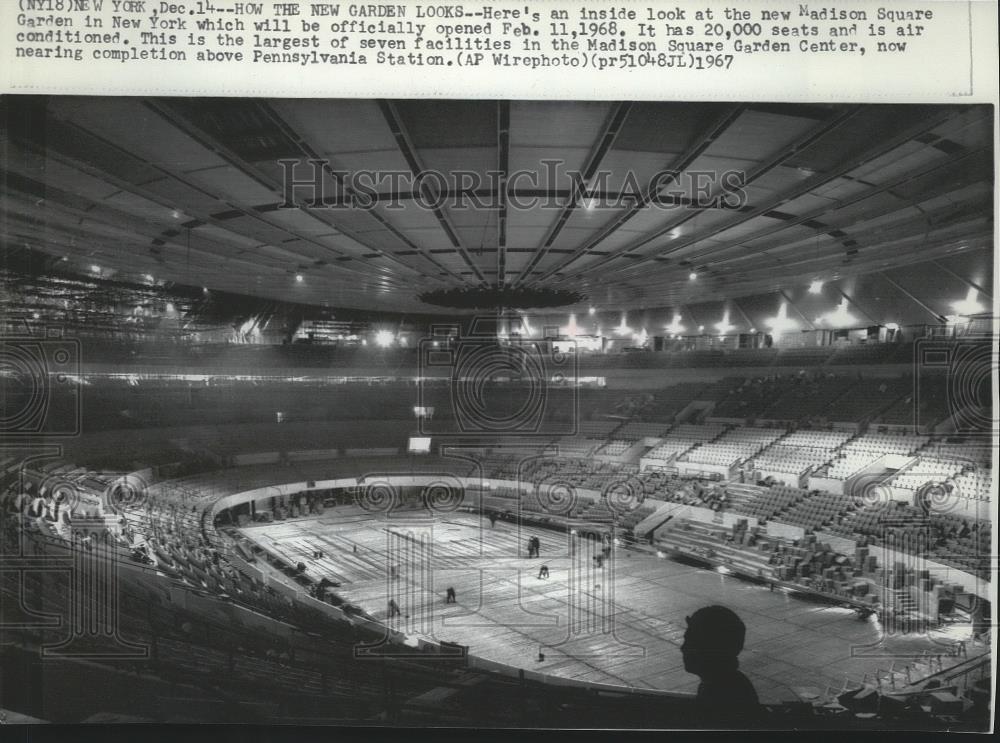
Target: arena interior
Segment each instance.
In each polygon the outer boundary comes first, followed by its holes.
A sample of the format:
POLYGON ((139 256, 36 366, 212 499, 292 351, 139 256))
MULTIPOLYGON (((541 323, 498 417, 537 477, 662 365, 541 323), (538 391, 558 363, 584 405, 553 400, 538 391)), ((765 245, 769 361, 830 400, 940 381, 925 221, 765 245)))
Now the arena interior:
POLYGON ((991 106, 396 100, 294 100, 6 96, 2 98, 2 361, 0 703, 5 722, 205 722, 463 727, 908 729, 982 731, 991 724, 995 485, 994 116, 991 106), (718 604, 736 613, 746 628, 738 665, 760 700, 758 717, 705 719, 705 688, 681 652, 695 611, 718 604), (388 184, 358 174, 402 173, 388 184))

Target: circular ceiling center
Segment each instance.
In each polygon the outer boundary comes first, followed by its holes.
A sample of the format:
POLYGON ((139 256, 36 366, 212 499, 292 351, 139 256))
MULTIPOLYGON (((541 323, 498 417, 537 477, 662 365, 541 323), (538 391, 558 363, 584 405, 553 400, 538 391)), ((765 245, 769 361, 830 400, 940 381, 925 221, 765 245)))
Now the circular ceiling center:
POLYGON ((513 309, 546 308, 565 306, 582 302, 587 299, 586 295, 576 291, 550 288, 506 287, 492 286, 446 289, 428 291, 419 295, 420 301, 437 306, 462 309, 508 308, 513 309))

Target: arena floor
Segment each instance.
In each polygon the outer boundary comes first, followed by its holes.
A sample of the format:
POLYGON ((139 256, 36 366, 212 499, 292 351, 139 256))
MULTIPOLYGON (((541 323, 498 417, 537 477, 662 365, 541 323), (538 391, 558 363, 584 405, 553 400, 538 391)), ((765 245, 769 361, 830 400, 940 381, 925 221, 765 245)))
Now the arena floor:
POLYGON ((885 679, 915 663, 914 675, 928 672, 924 655, 941 656, 946 667, 958 641, 965 641, 969 656, 986 650, 970 641, 970 625, 960 623, 927 635, 885 637, 875 619, 860 620, 852 610, 813 603, 802 595, 776 591, 717 572, 618 547, 600 569, 593 559, 602 545, 581 536, 499 522, 494 526, 475 515, 452 513, 434 519, 400 516, 377 519, 366 513, 331 515, 244 528, 245 536, 292 563, 305 563, 308 575, 341 583, 336 592, 403 633, 467 645, 470 653, 484 659, 582 681, 693 693, 699 680, 684 671, 679 649, 687 616, 700 607, 718 603, 736 610, 748 628, 740 666, 753 682, 763 702, 793 700, 873 679, 878 672, 885 679), (541 557, 527 558, 527 539, 534 535, 541 540, 541 557), (401 608, 399 616, 388 617, 390 598, 401 608), (446 588, 455 588, 456 604, 446 604, 446 588), (542 564, 549 568, 549 579, 538 577, 542 564))

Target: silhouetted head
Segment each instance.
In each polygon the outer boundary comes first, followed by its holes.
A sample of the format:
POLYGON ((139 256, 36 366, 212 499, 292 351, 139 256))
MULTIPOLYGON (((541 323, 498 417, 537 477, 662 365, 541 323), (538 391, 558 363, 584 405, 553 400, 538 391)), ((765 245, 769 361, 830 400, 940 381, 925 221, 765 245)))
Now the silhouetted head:
POLYGON ((699 609, 687 619, 687 628, 681 648, 685 670, 701 677, 736 669, 737 665, 737 657, 743 648, 746 630, 745 625, 732 610, 718 605, 714 605, 699 609))

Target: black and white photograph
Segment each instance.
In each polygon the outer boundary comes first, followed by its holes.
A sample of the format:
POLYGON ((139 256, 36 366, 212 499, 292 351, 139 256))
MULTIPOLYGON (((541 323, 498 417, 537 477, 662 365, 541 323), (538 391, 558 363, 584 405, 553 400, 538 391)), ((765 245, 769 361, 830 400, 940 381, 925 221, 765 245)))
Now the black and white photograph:
POLYGON ((288 98, 12 94, 0 97, 0 406, 0 712, 5 723, 232 723, 269 726, 374 726, 382 728, 909 731, 992 730, 996 395, 995 110, 991 104, 424 98, 288 98))

